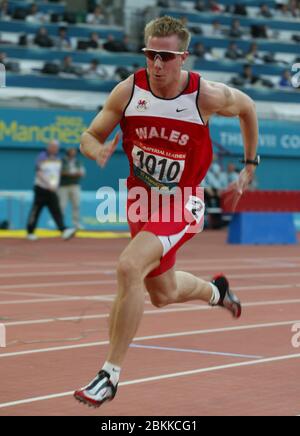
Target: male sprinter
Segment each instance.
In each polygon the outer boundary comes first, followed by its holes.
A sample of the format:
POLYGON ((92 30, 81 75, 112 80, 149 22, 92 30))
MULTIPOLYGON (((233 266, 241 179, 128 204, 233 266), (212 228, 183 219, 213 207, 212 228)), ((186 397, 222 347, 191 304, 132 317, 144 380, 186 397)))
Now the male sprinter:
MULTIPOLYGON (((161 217, 162 206, 156 219, 149 213, 144 220, 135 223, 130 213, 132 202, 130 191, 136 188, 142 188, 148 192, 158 189, 165 191, 171 188, 192 188, 192 194, 183 207, 191 212, 194 222, 201 224, 203 220, 203 198, 197 196, 197 188, 205 176, 212 160, 212 148, 208 124, 210 117, 216 114, 231 117, 239 116, 245 151, 245 168, 241 171, 236 188, 241 192, 246 188, 252 179, 257 162, 256 149, 258 138, 258 126, 254 102, 246 95, 225 85, 204 80, 196 73, 183 70, 183 66, 187 58, 190 34, 180 21, 168 16, 152 20, 145 28, 145 47, 143 51, 147 61, 147 66, 116 86, 110 95, 102 111, 94 120, 89 128, 82 136, 81 149, 84 155, 97 161, 103 167, 117 145, 119 138, 118 133, 112 141, 105 142, 115 127, 120 123, 123 134, 123 146, 130 165, 130 175, 128 179, 128 220, 133 238, 120 257, 117 269, 118 293, 111 313, 109 331, 110 344, 106 362, 96 377, 88 385, 73 393, 76 399, 89 405, 97 407, 115 397, 121 369, 126 353, 140 323, 144 309, 145 289, 149 293, 152 303, 157 307, 194 300, 202 300, 213 306, 218 305, 230 311, 235 319, 241 315, 241 304, 235 295, 230 291, 228 281, 223 275, 215 277, 210 283, 188 273, 174 270, 176 251, 194 234, 189 231, 193 223, 188 219, 164 221, 161 217)), ((175 213, 179 203, 174 200, 171 204, 175 213)))

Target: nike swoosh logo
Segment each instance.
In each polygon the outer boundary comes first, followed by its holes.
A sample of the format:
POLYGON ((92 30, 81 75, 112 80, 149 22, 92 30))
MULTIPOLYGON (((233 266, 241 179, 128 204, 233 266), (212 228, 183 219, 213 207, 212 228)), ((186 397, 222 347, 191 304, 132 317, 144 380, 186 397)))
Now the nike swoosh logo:
POLYGON ((176 112, 181 112, 187 110, 187 108, 179 109, 177 107, 176 112))

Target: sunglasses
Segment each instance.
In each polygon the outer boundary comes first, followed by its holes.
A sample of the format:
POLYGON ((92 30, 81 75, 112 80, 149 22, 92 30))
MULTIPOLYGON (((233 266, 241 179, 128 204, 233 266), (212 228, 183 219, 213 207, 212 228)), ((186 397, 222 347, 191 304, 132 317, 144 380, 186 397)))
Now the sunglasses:
POLYGON ((175 59, 177 55, 181 55, 185 53, 185 52, 174 51, 170 51, 166 50, 162 51, 152 50, 154 49, 143 48, 142 50, 147 58, 152 61, 154 61, 157 57, 158 56, 163 62, 167 62, 175 59))

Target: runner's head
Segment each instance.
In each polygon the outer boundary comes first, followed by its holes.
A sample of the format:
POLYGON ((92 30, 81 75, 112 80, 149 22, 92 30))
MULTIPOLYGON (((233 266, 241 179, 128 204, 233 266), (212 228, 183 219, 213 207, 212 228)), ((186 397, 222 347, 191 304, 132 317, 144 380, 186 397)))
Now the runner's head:
POLYGON ((145 47, 143 50, 147 60, 148 71, 151 77, 151 79, 165 85, 167 81, 171 82, 179 73, 188 55, 188 47, 190 42, 191 36, 188 30, 180 20, 168 16, 164 16, 156 19, 147 24, 145 28, 145 47))
POLYGON ((167 16, 163 16, 153 20, 146 25, 144 33, 145 40, 145 46, 147 47, 150 38, 165 38, 176 35, 177 37, 178 44, 175 48, 176 51, 187 52, 188 48, 191 38, 191 34, 181 20, 171 17, 167 16))

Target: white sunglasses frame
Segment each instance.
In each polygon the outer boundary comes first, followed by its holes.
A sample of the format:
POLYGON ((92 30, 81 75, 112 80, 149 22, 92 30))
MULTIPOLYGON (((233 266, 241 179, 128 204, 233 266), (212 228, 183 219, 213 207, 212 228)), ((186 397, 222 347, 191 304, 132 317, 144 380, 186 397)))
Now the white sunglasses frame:
POLYGON ((145 54, 146 51, 149 51, 157 53, 159 55, 160 51, 162 53, 168 53, 178 55, 182 55, 186 53, 186 51, 178 52, 180 51, 164 50, 159 50, 151 49, 144 47, 146 48, 142 48, 142 50, 145 54))

